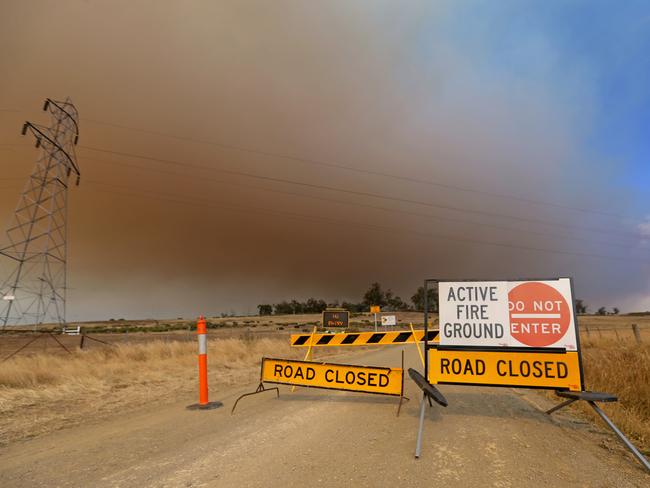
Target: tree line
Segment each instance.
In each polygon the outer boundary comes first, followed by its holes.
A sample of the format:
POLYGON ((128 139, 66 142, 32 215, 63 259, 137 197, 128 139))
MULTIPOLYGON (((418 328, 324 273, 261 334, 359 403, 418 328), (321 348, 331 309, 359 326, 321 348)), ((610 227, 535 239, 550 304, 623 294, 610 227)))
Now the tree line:
MULTIPOLYGON (((329 307, 339 307, 355 313, 368 312, 371 305, 379 305, 383 311, 424 311, 424 287, 420 285, 410 299, 410 304, 404 301, 390 289, 384 290, 379 282, 373 282, 364 293, 361 301, 357 302, 328 302, 322 299, 310 298, 302 302, 297 300, 285 301, 273 304, 261 304, 257 306, 259 315, 274 315, 311 314, 320 313, 329 307)), ((438 312, 438 297, 435 288, 428 288, 428 296, 429 312, 438 312)), ((575 299, 576 313, 581 314, 588 314, 588 306, 582 299, 575 299)), ((595 312, 599 315, 617 314, 621 311, 615 306, 610 313, 605 307, 601 307, 595 312)))
MULTIPOLYGON (((579 314, 588 314, 588 306, 584 301, 580 299, 576 299, 575 302, 576 312, 579 314)), ((611 311, 609 311, 604 307, 600 307, 596 312, 597 315, 618 315, 620 312, 619 308, 613 307, 611 311)))
MULTIPOLYGON (((259 315, 273 315, 306 314, 320 313, 329 307, 340 307, 355 313, 369 312, 370 306, 377 305, 384 311, 424 311, 424 287, 420 286, 410 298, 410 303, 405 302, 402 298, 389 289, 384 290, 379 282, 373 282, 362 296, 362 300, 358 302, 338 301, 329 303, 322 299, 310 298, 303 302, 295 300, 281 302, 273 304, 261 304, 257 306, 259 315)), ((438 311, 437 294, 434 289, 428 289, 428 294, 429 311, 434 312, 438 311)))

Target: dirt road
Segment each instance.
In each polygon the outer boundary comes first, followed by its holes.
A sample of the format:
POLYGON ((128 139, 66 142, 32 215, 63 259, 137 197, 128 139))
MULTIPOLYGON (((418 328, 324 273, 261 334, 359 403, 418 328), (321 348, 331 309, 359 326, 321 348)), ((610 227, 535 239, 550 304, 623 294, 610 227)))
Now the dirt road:
MULTIPOLYGON (((280 400, 272 392, 243 399, 233 417, 229 409, 239 394, 254 390, 255 384, 213 394, 213 398, 223 400, 225 408, 209 411, 188 411, 183 407, 195 401, 192 397, 134 412, 116 413, 115 417, 63 430, 37 439, 16 443, 0 450, 0 486, 149 487, 213 487, 358 486, 378 487, 443 485, 448 486, 650 486, 650 478, 607 432, 564 412, 550 419, 541 410, 552 404, 538 393, 522 390, 463 387, 441 387, 451 404, 447 409, 436 406, 428 410, 422 456, 418 461, 413 457, 419 410, 418 388, 407 378, 406 393, 411 399, 396 418, 397 402, 394 398, 302 388, 291 394, 288 387, 281 387, 280 400)), ((337 358, 338 363, 348 359, 357 364, 398 365, 400 347, 345 354, 337 358)), ((407 367, 418 367, 419 360, 412 346, 407 348, 407 367)))

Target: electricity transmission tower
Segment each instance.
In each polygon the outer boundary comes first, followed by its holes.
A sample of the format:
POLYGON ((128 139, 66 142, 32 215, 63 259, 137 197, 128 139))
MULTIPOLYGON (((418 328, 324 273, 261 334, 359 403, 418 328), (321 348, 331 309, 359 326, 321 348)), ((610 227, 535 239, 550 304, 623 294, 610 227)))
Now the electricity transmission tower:
POLYGON ((18 204, 6 232, 7 244, 0 248, 0 254, 10 259, 11 271, 0 284, 0 323, 3 329, 8 325, 19 325, 51 323, 65 324, 66 316, 67 210, 69 179, 74 177, 78 186, 80 177, 74 147, 78 141, 78 112, 68 97, 65 101, 45 100, 43 109, 51 114, 51 126, 45 127, 25 121, 21 134, 26 135, 28 131, 35 137, 37 148, 41 148, 40 156, 19 198, 18 204))

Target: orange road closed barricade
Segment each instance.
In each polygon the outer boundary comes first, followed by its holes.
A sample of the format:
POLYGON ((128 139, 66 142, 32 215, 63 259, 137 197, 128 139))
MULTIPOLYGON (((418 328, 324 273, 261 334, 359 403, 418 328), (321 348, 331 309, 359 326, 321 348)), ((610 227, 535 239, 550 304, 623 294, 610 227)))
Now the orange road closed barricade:
POLYGON ((450 350, 439 347, 429 350, 429 383, 434 384, 456 384, 560 389, 578 391, 582 390, 578 352, 555 353, 533 352, 450 350))
POLYGON ((266 391, 264 383, 280 384, 287 385, 385 395, 400 397, 398 416, 404 396, 403 352, 402 354, 402 368, 394 368, 365 366, 270 358, 263 358, 261 366, 260 383, 256 391, 242 395, 235 403, 232 410, 234 412, 237 403, 242 397, 266 391))
POLYGON ((381 394, 386 395, 401 396, 403 385, 403 368, 389 368, 360 366, 267 358, 263 358, 262 365, 261 382, 329 389, 381 394))

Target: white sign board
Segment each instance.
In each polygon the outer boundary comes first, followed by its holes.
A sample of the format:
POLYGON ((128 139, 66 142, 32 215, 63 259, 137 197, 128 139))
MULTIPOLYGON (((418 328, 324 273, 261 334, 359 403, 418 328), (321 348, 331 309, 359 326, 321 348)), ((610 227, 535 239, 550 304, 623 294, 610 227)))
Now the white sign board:
POLYGON ((385 315, 381 317, 381 325, 384 326, 396 326, 397 324, 396 316, 392 315, 385 315))
POLYGON ((440 345, 473 346, 527 347, 542 348, 547 347, 564 348, 568 351, 577 351, 576 331, 570 280, 566 278, 544 281, 482 282, 439 282, 439 301, 440 345))

